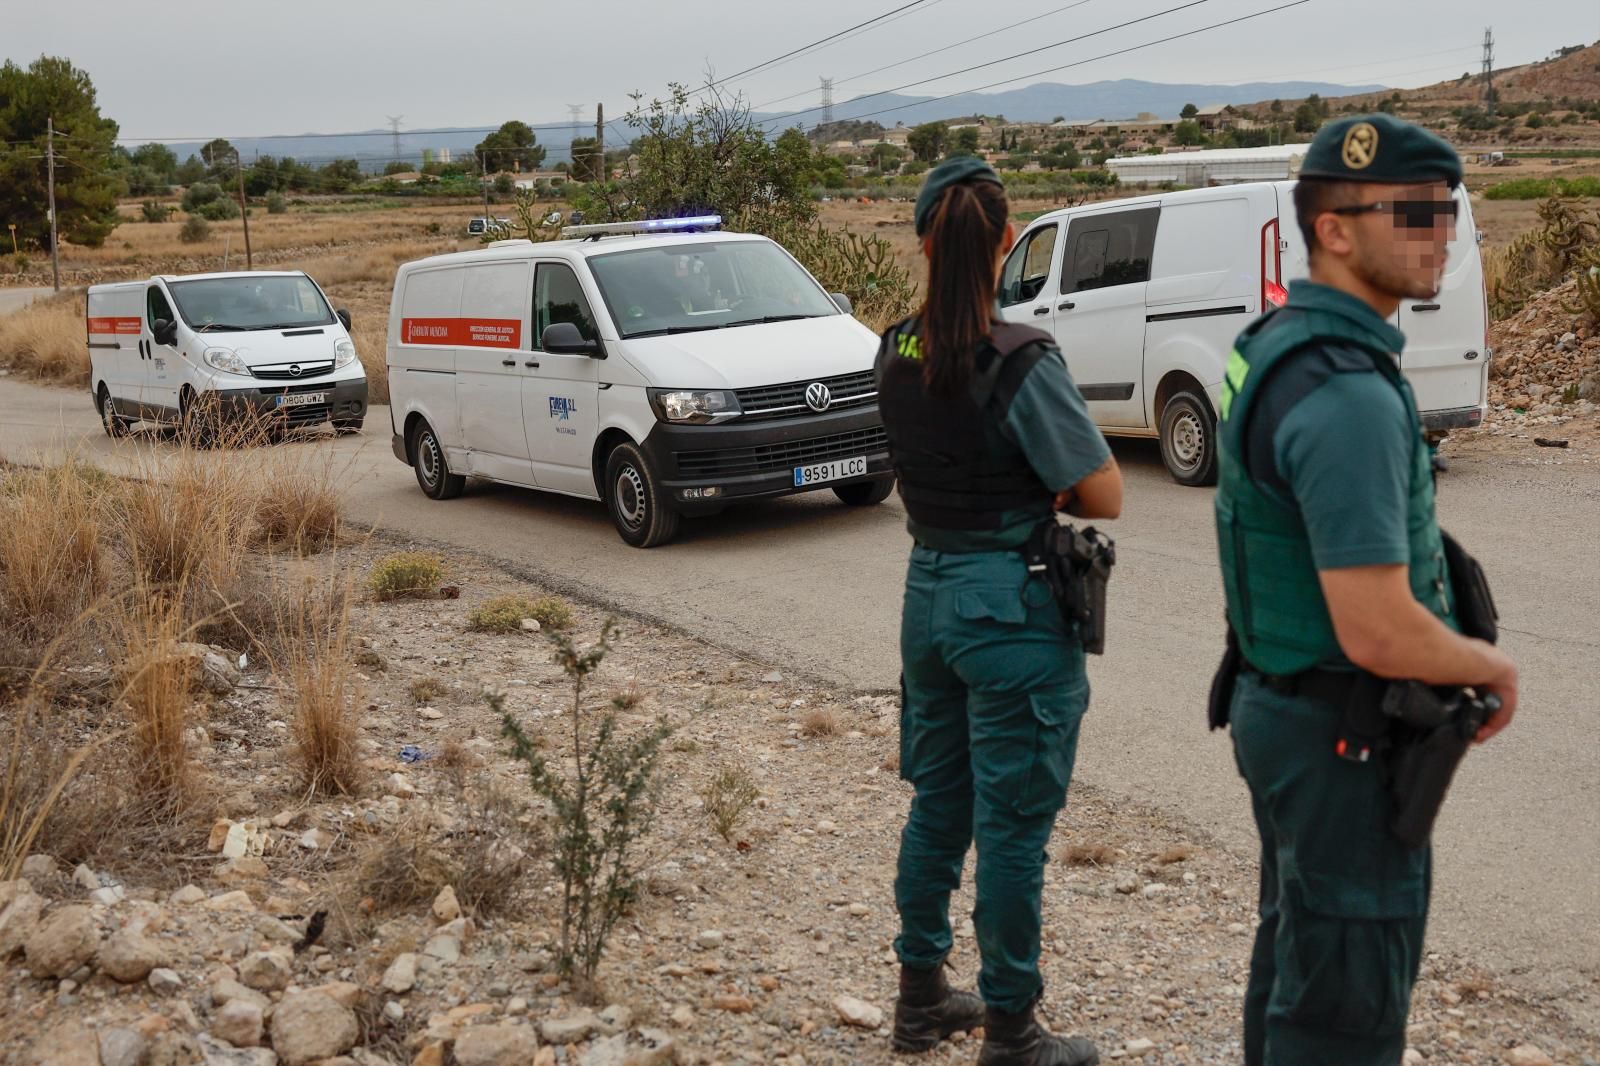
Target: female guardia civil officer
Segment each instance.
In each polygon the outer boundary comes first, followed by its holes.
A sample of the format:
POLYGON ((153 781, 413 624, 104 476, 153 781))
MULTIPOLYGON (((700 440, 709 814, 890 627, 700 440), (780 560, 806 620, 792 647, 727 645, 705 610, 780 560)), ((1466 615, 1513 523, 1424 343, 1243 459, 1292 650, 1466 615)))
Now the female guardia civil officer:
POLYGON ((895 947, 903 966, 892 1041, 900 1051, 928 1050, 955 1032, 985 1027, 979 1066, 1077 1066, 1099 1062, 1089 1040, 1051 1036, 1033 1018, 1043 986, 1038 964, 1045 848, 1065 799, 1088 689, 1083 648, 1048 593, 1029 583, 1022 548, 1036 524, 1060 510, 1082 517, 1115 518, 1122 508, 1121 474, 1069 376, 1063 356, 1047 333, 1000 322, 996 302, 998 270, 1015 237, 1002 184, 989 165, 970 157, 950 161, 932 170, 916 203, 915 225, 929 263, 927 298, 917 314, 885 332, 877 363, 880 407, 914 545, 910 560, 902 619, 903 700, 900 773, 916 790, 901 842, 895 890, 902 928, 895 947), (949 988, 941 969, 953 943, 947 908, 970 845, 977 845, 975 928, 981 956, 978 997, 949 988))

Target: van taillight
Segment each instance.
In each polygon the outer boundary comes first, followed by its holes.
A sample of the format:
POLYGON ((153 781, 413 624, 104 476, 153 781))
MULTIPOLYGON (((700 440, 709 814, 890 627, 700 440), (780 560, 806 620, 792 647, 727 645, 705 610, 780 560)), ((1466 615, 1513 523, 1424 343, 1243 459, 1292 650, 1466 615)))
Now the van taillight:
POLYGON ((1275 218, 1265 224, 1262 229, 1260 251, 1261 301, 1259 310, 1264 313, 1270 306, 1281 307, 1286 304, 1288 297, 1287 291, 1282 282, 1281 250, 1279 220, 1275 218))

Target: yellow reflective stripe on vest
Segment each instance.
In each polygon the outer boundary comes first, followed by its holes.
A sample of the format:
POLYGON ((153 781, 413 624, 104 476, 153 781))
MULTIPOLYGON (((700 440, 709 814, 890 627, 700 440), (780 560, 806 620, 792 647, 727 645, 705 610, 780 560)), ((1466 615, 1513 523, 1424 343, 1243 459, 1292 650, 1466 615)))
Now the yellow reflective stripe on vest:
POLYGON ((1224 381, 1220 399, 1220 411, 1223 421, 1227 420, 1233 399, 1241 393, 1250 369, 1250 365, 1235 347, 1230 352, 1226 365, 1224 381))
POLYGON ((919 338, 913 334, 901 334, 897 339, 897 351, 901 357, 911 360, 919 360, 923 357, 919 338))

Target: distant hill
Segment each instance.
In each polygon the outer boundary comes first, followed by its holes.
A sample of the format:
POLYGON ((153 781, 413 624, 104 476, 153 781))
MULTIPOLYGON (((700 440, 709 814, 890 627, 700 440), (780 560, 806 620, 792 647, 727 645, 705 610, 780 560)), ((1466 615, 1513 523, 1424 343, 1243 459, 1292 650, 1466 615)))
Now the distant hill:
MULTIPOLYGON (((1235 85, 1201 84, 1170 84, 1124 79, 1078 85, 1043 83, 996 93, 966 93, 943 99, 892 94, 857 98, 834 105, 835 122, 870 118, 886 126, 909 125, 967 115, 1003 116, 1010 121, 1046 122, 1060 116, 1069 120, 1130 119, 1145 111, 1161 117, 1176 118, 1186 103, 1200 107, 1274 99, 1298 101, 1313 93, 1328 96, 1382 91, 1383 85, 1352 86, 1317 82, 1248 83, 1235 85)), ((816 124, 819 113, 798 111, 796 121, 807 126, 816 124)), ((778 126, 782 115, 770 115, 771 126, 778 126)))
MULTIPOLYGON (((328 135, 312 134, 297 136, 258 138, 242 137, 230 139, 247 163, 256 156, 290 157, 319 166, 333 159, 357 159, 366 171, 379 171, 395 157, 391 131, 386 128, 328 135)), ((420 161, 422 150, 429 149, 437 159, 441 149, 448 149, 453 159, 467 159, 490 130, 477 127, 450 127, 427 133, 401 132, 400 159, 414 164, 420 161)), ((563 123, 559 128, 537 128, 557 125, 553 123, 534 123, 538 143, 547 148, 546 166, 570 160, 569 144, 573 137, 572 126, 563 123)), ((180 161, 198 152, 204 142, 168 142, 180 161)), ((593 118, 578 126, 577 137, 593 136, 593 118)), ((621 138, 613 132, 607 135, 620 142, 621 138)))

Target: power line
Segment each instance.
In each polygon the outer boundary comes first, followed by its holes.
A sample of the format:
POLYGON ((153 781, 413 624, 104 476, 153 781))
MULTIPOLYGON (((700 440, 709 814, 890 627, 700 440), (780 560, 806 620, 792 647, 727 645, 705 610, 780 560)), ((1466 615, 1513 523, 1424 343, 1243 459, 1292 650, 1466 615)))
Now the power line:
MULTIPOLYGON (((961 75, 1049 50, 1162 17, 1166 15, 1211 2, 1211 0, 1187 0, 1187 2, 1168 9, 1059 41, 946 73, 921 79, 892 88, 867 94, 853 99, 852 103, 899 92, 905 89, 961 75)), ((794 112, 771 121, 789 121, 799 116, 816 112, 818 108, 810 108, 798 112, 794 112)))
MULTIPOLYGON (((964 46, 1087 4, 1092 0, 1074 0, 1076 1, 984 33, 889 64, 845 78, 836 80, 836 84, 844 84, 964 46)), ((808 90, 804 90, 756 105, 757 110, 807 94, 808 90)))
POLYGON ((1287 3, 1192 30, 1080 60, 1075 62, 927 99, 899 105, 860 115, 857 119, 872 117, 912 107, 940 102, 954 97, 982 91, 1066 70, 1104 59, 1130 53, 1250 20, 1312 2, 1312 0, 1292 0, 1287 3))
POLYGON ((712 88, 747 76, 843 37, 855 31, 871 26, 897 14, 930 2, 930 0, 912 0, 889 11, 785 53, 779 56, 719 79, 711 79, 696 92, 712 88))

